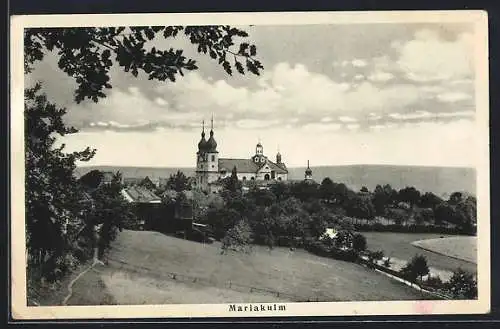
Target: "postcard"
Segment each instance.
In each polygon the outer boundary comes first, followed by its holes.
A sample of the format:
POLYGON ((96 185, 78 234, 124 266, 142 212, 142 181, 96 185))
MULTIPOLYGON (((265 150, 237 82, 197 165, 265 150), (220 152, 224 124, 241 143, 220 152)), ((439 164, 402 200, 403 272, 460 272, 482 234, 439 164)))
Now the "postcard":
POLYGON ((487 12, 481 11, 318 12, 72 15, 13 16, 11 20, 11 156, 11 313, 15 320, 255 317, 478 314, 490 311, 489 121, 487 12))

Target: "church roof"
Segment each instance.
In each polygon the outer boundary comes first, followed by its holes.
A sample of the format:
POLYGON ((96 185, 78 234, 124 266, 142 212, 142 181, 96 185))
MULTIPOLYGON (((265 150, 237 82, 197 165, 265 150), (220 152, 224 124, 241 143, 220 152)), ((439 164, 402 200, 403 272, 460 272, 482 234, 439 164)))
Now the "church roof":
MULTIPOLYGON (((283 174, 288 173, 288 171, 284 168, 276 164, 269 160, 268 159, 267 163, 270 167, 270 169, 275 171, 276 173, 283 174)), ((263 166, 262 164, 261 168, 263 166)))
POLYGON ((235 166, 238 173, 256 173, 259 168, 260 167, 256 164, 250 159, 239 159, 223 158, 219 158, 219 171, 224 170, 224 169, 229 172, 232 171, 235 166))
POLYGON ((224 169, 228 172, 232 171, 235 166, 238 173, 255 173, 266 164, 268 164, 271 170, 276 171, 276 173, 284 174, 288 172, 287 170, 283 168, 269 160, 261 165, 256 163, 250 159, 239 159, 223 158, 219 158, 219 171, 224 170, 224 169))

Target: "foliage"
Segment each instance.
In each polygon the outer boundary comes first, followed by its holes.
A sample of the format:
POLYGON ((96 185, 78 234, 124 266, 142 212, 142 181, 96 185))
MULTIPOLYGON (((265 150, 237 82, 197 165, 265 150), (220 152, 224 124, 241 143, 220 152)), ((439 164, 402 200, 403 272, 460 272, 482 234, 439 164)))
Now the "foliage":
POLYGON ((420 192, 414 187, 405 187, 398 192, 398 201, 405 202, 409 203, 412 206, 417 204, 420 200, 420 192))
POLYGON ((376 251, 368 252, 368 261, 369 266, 373 266, 372 267, 378 263, 378 261, 382 260, 384 256, 384 252, 381 250, 376 251))
POLYGON ((357 233, 353 235, 353 249, 358 253, 366 250, 367 246, 367 244, 366 237, 361 234, 357 233))
POLYGON ((170 175, 168 180, 166 186, 169 189, 177 191, 175 192, 180 192, 188 190, 190 190, 190 187, 189 180, 182 171, 177 171, 176 174, 172 174, 170 175))
POLYGON ((62 119, 67 110, 57 108, 55 104, 50 103, 45 95, 40 92, 41 85, 37 84, 32 88, 25 90, 25 141, 26 187, 25 191, 26 203, 26 240, 28 255, 28 267, 38 267, 44 275, 55 279, 56 270, 60 273, 58 265, 72 249, 74 241, 87 224, 85 220, 87 211, 85 205, 81 203, 83 192, 73 175, 76 161, 87 161, 94 155, 94 151, 88 148, 80 152, 64 153, 64 145, 56 147, 56 135, 62 136, 75 133, 76 129, 65 125, 62 119))
POLYGON ((225 250, 230 249, 238 251, 249 251, 249 246, 252 241, 252 231, 249 225, 246 220, 239 220, 234 226, 229 229, 222 240, 222 249, 225 250))
POLYGON ((423 276, 429 274, 429 270, 425 256, 421 255, 415 255, 405 267, 401 271, 403 277, 411 282, 415 282, 419 276, 421 281, 423 276))
POLYGON ((69 76, 74 78, 77 85, 75 93, 75 101, 79 103, 85 99, 91 99, 96 102, 106 96, 104 90, 112 88, 109 72, 116 62, 125 72, 129 72, 136 77, 141 73, 146 75, 149 80, 168 81, 175 82, 178 75, 184 76, 184 71, 190 71, 198 68, 195 60, 186 57, 183 50, 171 48, 162 50, 150 46, 152 40, 166 39, 170 40, 183 33, 196 48, 199 53, 206 54, 216 61, 230 76, 234 70, 241 74, 248 72, 258 75, 263 66, 255 57, 257 53, 256 46, 247 42, 235 43, 235 39, 248 37, 248 33, 240 29, 228 26, 155 26, 151 27, 108 27, 98 28, 94 27, 76 28, 27 28, 24 33, 24 45, 25 55, 24 64, 26 72, 31 72, 34 64, 44 58, 47 51, 54 52, 58 59, 59 68, 69 76))
POLYGON ((375 211, 376 215, 384 215, 388 207, 393 204, 397 196, 397 193, 390 185, 386 184, 385 186, 377 185, 373 193, 372 197, 372 201, 375 211))
POLYGON ((435 207, 443 202, 443 200, 432 192, 427 192, 423 194, 422 195, 420 199, 419 206, 423 208, 429 208, 434 209, 435 207))
POLYGON ((458 268, 453 274, 449 281, 444 285, 450 293, 457 299, 473 299, 477 298, 477 283, 472 274, 460 268, 458 268))
POLYGON ((225 195, 232 195, 241 194, 242 187, 242 183, 238 179, 236 166, 233 167, 233 168, 230 176, 224 179, 223 179, 222 183, 226 192, 225 195))
POLYGON ((102 182, 104 175, 102 171, 98 170, 92 170, 87 173, 78 179, 79 183, 85 188, 90 189, 95 189, 99 187, 102 182))
POLYGON ((375 214, 375 210, 370 198, 363 197, 353 193, 349 193, 347 199, 345 202, 344 208, 348 216, 359 218, 367 219, 371 220, 374 219, 375 214))
POLYGON ((138 220, 134 214, 130 205, 121 195, 121 191, 123 187, 121 183, 121 173, 115 173, 110 184, 100 186, 97 190, 93 191, 92 196, 95 202, 95 209, 92 213, 92 224, 101 228, 99 234, 99 255, 101 258, 105 250, 115 238, 118 232, 122 230, 127 224, 130 225, 138 220))
POLYGON ((301 182, 291 184, 290 190, 291 196, 292 196, 302 201, 308 201, 316 199, 318 196, 319 188, 317 183, 313 182, 299 181, 301 182))
POLYGON ((444 285, 439 275, 434 276, 430 276, 429 274, 429 276, 425 282, 425 285, 432 288, 437 289, 442 289, 444 285))
POLYGON ((335 186, 332 180, 328 177, 324 178, 320 185, 319 190, 319 194, 321 198, 329 202, 333 201, 335 193, 335 186))

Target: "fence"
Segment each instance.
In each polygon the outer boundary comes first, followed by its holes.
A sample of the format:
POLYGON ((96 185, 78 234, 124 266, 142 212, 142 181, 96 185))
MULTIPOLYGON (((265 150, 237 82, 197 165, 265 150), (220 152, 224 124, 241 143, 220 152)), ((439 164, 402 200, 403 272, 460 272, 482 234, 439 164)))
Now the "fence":
POLYGON ((168 279, 186 283, 193 283, 215 287, 224 288, 246 293, 261 293, 274 296, 278 298, 283 298, 295 302, 309 302, 332 301, 325 298, 321 299, 317 296, 306 297, 265 288, 261 288, 242 284, 231 281, 222 282, 206 278, 202 278, 179 273, 174 272, 164 271, 161 273, 156 273, 154 269, 153 269, 138 265, 133 265, 123 261, 111 258, 108 258, 108 262, 112 263, 112 262, 120 264, 120 269, 125 269, 132 272, 139 273, 148 272, 148 275, 161 279, 168 279))

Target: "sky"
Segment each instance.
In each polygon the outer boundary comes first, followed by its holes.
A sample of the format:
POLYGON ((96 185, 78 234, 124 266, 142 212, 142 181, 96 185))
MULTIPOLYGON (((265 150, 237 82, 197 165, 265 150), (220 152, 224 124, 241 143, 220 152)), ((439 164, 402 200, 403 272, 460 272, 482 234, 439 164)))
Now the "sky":
POLYGON ((215 136, 220 157, 249 158, 255 153, 255 146, 260 140, 267 156, 273 160, 278 149, 288 167, 305 166, 309 160, 312 166, 325 165, 374 164, 439 166, 474 166, 476 148, 475 123, 473 26, 464 24, 413 24, 387 23, 381 24, 283 26, 240 26, 250 34, 248 40, 257 46, 257 57, 265 67, 261 75, 227 75, 216 61, 197 53, 195 48, 182 36, 174 40, 155 39, 152 43, 158 48, 180 47, 198 63, 199 69, 189 73, 175 83, 150 81, 140 74, 138 79, 114 66, 111 72, 112 89, 97 103, 87 101, 77 104, 73 101, 74 81, 58 69, 56 55, 49 53, 26 78, 27 85, 40 80, 50 100, 67 109, 65 122, 79 129, 78 133, 58 139, 71 151, 90 146, 97 149, 97 154, 87 165, 145 166, 164 167, 194 167, 202 120, 209 126, 213 115, 215 136))

